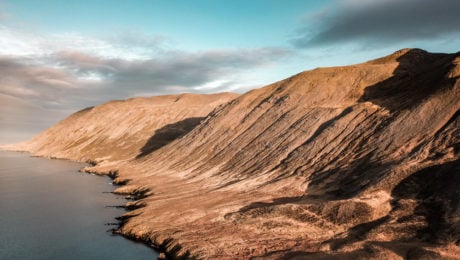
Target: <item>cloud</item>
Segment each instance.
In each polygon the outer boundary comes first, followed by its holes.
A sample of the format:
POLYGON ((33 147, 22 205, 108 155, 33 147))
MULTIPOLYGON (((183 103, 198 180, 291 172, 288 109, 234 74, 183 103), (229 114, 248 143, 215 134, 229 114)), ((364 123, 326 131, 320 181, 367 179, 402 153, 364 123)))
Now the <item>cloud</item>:
POLYGON ((177 85, 193 87, 223 78, 230 77, 234 74, 245 72, 249 69, 266 65, 284 56, 288 53, 283 50, 275 48, 260 48, 256 49, 245 49, 227 50, 211 51, 192 53, 183 52, 175 53, 166 58, 145 60, 136 62, 129 62, 118 60, 109 61, 110 66, 117 68, 118 73, 112 76, 118 82, 130 82, 151 87, 155 86, 160 88, 166 86, 177 85))
POLYGON ((271 65, 282 58, 291 55, 289 51, 279 48, 226 49, 195 52, 182 51, 170 48, 163 38, 158 38, 136 34, 116 35, 110 42, 100 38, 93 38, 71 33, 56 35, 38 35, 34 33, 15 30, 4 26, 0 26, 0 87, 0 94, 12 96, 47 108, 78 109, 85 106, 93 105, 113 99, 122 99, 144 93, 154 95, 184 92, 209 92, 230 90, 242 85, 249 85, 244 80, 245 76, 271 65))
POLYGON ((136 31, 123 31, 110 36, 106 37, 106 41, 111 42, 116 48, 123 49, 128 49, 136 51, 140 54, 142 54, 146 57, 162 54, 166 50, 172 48, 173 44, 172 40, 167 37, 159 35, 151 35, 136 31))
POLYGON ((30 64, 27 59, 21 61, 15 58, 9 57, 0 57, 0 93, 7 94, 18 97, 39 98, 41 95, 40 91, 47 90, 46 92, 53 92, 57 93, 58 91, 74 87, 76 79, 71 75, 62 70, 53 68, 30 64))
POLYGON ((186 52, 172 52, 167 56, 142 60, 107 59, 94 57, 79 53, 71 53, 59 54, 56 58, 59 64, 76 72, 79 77, 87 75, 99 75, 103 80, 100 85, 111 89, 112 94, 116 94, 120 97, 130 96, 134 93, 143 93, 147 92, 161 94, 183 92, 199 92, 205 89, 209 91, 220 90, 224 87, 231 88, 227 83, 231 81, 237 84, 244 84, 236 80, 242 74, 249 73, 254 69, 265 66, 289 54, 286 50, 275 48, 260 48, 253 49, 219 50, 192 53, 186 52))
POLYGON ((123 32, 112 36, 100 37, 92 37, 74 32, 56 33, 43 33, 32 31, 19 30, 10 26, 0 25, 0 55, 19 56, 49 55, 58 52, 63 52, 72 51, 109 58, 120 58, 128 60, 148 59, 153 55, 161 54, 162 49, 168 47, 168 40, 164 37, 159 37, 132 32, 123 32))
POLYGON ((292 41, 295 46, 301 48, 357 41, 362 43, 383 44, 391 44, 395 42, 400 42, 418 40, 428 40, 460 33, 460 1, 455 0, 346 0, 338 3, 338 8, 330 8, 321 13, 317 13, 308 20, 308 26, 304 27, 296 38, 292 41))

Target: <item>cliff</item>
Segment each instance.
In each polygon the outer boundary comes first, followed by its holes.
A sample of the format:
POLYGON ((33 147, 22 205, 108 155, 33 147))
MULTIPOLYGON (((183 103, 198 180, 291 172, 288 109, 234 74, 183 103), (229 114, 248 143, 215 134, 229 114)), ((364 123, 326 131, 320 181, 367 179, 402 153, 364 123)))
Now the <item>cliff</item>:
POLYGON ((225 95, 203 107, 199 95, 183 103, 165 102, 161 107, 142 100, 143 105, 129 107, 128 102, 115 102, 78 112, 19 148, 39 155, 100 162, 85 170, 112 174, 122 186, 116 191, 129 194, 138 200, 128 203, 132 210, 125 214, 121 233, 156 245, 173 257, 222 258, 246 258, 253 257, 319 259, 328 258, 455 258, 459 256, 460 214, 458 187, 460 166, 460 54, 433 54, 417 49, 404 49, 385 57, 360 64, 343 67, 321 68, 304 72, 268 86, 248 92, 238 97, 225 95), (169 120, 161 119, 166 113, 169 120))

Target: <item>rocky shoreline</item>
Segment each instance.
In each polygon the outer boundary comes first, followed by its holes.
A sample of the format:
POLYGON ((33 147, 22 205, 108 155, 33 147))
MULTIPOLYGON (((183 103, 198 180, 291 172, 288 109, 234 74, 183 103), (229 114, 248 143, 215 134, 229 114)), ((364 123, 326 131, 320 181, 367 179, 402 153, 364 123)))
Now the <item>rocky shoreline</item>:
MULTIPOLYGON (((144 207, 146 205, 141 200, 152 193, 147 189, 134 189, 131 191, 116 191, 117 189, 109 193, 117 195, 124 195, 126 200, 128 200, 125 205, 115 206, 125 209, 127 213, 115 218, 118 222, 113 224, 118 226, 112 229, 112 234, 121 235, 127 239, 145 244, 147 246, 152 248, 159 253, 158 259, 175 259, 175 256, 165 251, 165 247, 152 243, 152 241, 144 240, 141 238, 131 236, 120 231, 123 226, 131 216, 125 216, 130 211, 144 207)), ((119 188, 127 184, 127 181, 118 179, 118 175, 116 171, 102 172, 90 170, 91 168, 97 166, 97 163, 93 161, 80 161, 63 158, 59 158, 40 155, 35 155, 23 150, 16 150, 13 146, 6 145, 0 146, 0 150, 17 152, 22 153, 26 153, 33 157, 39 157, 54 160, 66 160, 87 163, 90 167, 82 167, 79 171, 83 173, 92 174, 109 177, 111 179, 114 186, 119 188)))

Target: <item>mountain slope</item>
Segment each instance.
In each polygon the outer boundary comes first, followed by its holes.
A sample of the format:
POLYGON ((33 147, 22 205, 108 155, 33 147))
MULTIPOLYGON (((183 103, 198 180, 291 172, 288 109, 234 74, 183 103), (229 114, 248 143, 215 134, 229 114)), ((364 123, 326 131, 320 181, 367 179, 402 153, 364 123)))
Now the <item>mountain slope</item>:
POLYGON ((235 98, 238 94, 228 93, 205 95, 187 94, 162 96, 147 98, 134 98, 124 101, 112 101, 99 106, 84 109, 63 120, 51 128, 38 135, 31 140, 15 146, 15 149, 29 151, 37 155, 101 163, 111 162, 139 157, 162 146, 186 133, 194 127, 214 108, 235 98))
MULTIPOLYGON (((293 258, 406 258, 435 257, 455 258, 459 255, 460 213, 458 188, 460 165, 460 54, 434 54, 416 49, 405 49, 383 58, 352 66, 314 69, 245 94, 214 110, 187 134, 157 149, 151 149, 130 160, 91 167, 86 170, 116 174, 118 182, 128 184, 118 189, 119 193, 128 193, 139 199, 129 204, 134 209, 126 214, 120 233, 157 245, 172 256, 191 256, 201 258, 246 258, 250 257, 293 258)), ((61 136, 73 127, 81 127, 86 122, 74 122, 61 128, 61 136)), ((51 156, 60 152, 59 145, 50 145, 57 148, 44 154, 51 156)))

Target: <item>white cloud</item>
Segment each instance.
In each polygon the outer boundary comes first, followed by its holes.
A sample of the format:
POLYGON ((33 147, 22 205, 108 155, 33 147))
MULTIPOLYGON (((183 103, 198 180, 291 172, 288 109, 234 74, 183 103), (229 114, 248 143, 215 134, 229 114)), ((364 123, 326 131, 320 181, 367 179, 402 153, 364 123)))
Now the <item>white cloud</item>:
POLYGON ((105 58, 129 60, 136 60, 149 59, 153 54, 157 54, 162 52, 164 48, 170 47, 166 38, 147 35, 140 33, 127 32, 104 38, 100 38, 92 37, 75 32, 58 33, 50 34, 42 34, 35 32, 15 29, 4 25, 0 25, 0 55, 15 56, 44 56, 59 52, 73 51, 92 55, 105 58))

